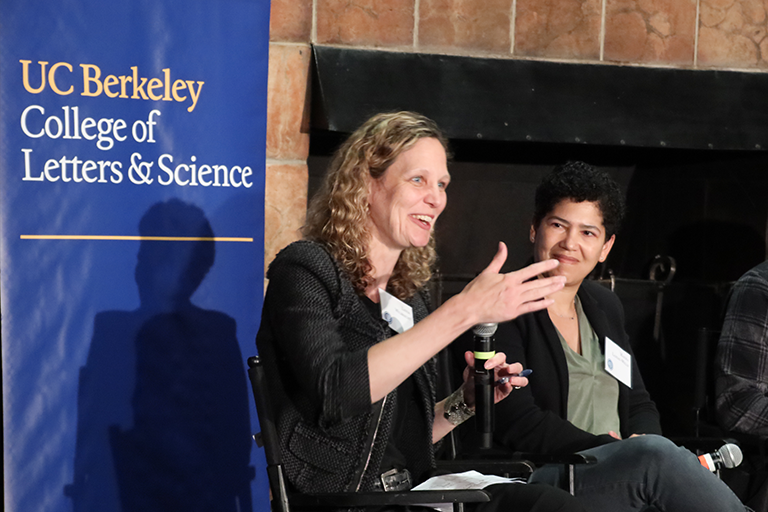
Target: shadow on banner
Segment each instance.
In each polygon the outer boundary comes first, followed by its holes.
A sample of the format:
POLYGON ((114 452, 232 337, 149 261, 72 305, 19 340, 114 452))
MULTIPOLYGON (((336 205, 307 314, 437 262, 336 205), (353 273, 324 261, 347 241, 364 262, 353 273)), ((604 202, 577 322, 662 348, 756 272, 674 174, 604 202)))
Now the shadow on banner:
POLYGON ((223 313, 197 307, 189 300, 215 261, 215 247, 212 229, 201 208, 174 199, 153 205, 140 220, 139 235, 205 238, 209 240, 188 241, 142 240, 134 273, 140 296, 140 307, 133 311, 104 311, 97 314, 86 365, 79 370, 78 419, 73 483, 65 488, 75 512, 232 511, 251 511, 250 482, 256 473, 249 464, 251 445, 247 385, 234 319, 223 313))

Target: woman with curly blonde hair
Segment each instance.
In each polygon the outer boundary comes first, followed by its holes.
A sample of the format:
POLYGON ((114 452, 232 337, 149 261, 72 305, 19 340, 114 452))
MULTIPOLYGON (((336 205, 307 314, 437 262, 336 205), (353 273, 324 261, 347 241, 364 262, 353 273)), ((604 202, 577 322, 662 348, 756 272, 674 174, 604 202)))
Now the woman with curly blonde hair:
MULTIPOLYGON (((371 268, 366 251, 370 232, 368 222, 368 194, 371 180, 378 180, 399 155, 412 147, 419 139, 428 137, 440 142, 445 152, 449 152, 447 141, 435 123, 428 118, 405 112, 392 114, 379 114, 366 121, 337 151, 327 172, 322 186, 309 205, 306 223, 302 231, 306 238, 326 243, 332 254, 341 265, 346 268, 355 287, 363 292, 372 279, 369 273, 371 268)), ((430 279, 432 267, 436 259, 434 236, 430 236, 429 244, 422 247, 409 247, 403 250, 389 282, 391 288, 399 299, 404 300, 410 297, 430 279)))
MULTIPOLYGON (((434 355, 474 324, 510 320, 523 313, 545 308, 551 303, 543 297, 563 287, 562 277, 531 279, 558 266, 555 260, 544 261, 513 274, 499 274, 507 250, 502 242, 491 264, 461 292, 433 312, 425 289, 435 257, 432 228, 446 205, 448 181, 446 140, 432 120, 408 111, 376 115, 363 124, 337 151, 320 192, 311 201, 303 240, 292 244, 279 253, 268 272, 269 281, 257 344, 279 404, 277 423, 288 481, 300 492, 404 490, 425 479, 434 465, 433 444, 473 413, 474 386, 471 372, 466 372, 465 383, 449 397, 436 404, 434 355)), ((547 486, 506 485, 487 512, 513 496, 516 510, 573 510, 569 495, 547 486)), ((527 385, 519 364, 508 365, 500 352, 485 364, 509 381, 495 387, 495 400, 504 399, 514 387, 527 385)), ((468 365, 475 364, 471 352, 466 356, 468 365)))

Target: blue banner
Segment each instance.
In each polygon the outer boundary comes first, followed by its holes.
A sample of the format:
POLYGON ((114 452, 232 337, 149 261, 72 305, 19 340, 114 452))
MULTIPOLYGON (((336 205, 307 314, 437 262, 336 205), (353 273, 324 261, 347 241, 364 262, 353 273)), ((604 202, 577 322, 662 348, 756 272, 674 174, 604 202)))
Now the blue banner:
POLYGON ((267 484, 261 456, 250 436, 258 428, 243 361, 253 353, 263 294, 263 231, 269 0, 133 0, 127 3, 98 0, 2 0, 0 42, 0 262, 5 505, 7 511, 268 511, 267 484))

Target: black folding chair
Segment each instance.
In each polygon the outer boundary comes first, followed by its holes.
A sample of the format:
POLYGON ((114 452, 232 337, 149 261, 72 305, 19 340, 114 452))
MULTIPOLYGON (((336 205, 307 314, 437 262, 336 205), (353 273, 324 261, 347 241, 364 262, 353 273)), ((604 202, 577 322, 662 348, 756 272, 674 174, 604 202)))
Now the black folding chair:
POLYGON ((490 501, 490 495, 482 490, 422 491, 386 492, 314 493, 310 494, 295 492, 286 480, 283 471, 281 450, 275 425, 275 416, 270 400, 269 390, 262 361, 258 355, 248 358, 249 372, 261 430, 254 438, 259 446, 264 448, 267 462, 267 470, 271 493, 272 512, 288 512, 292 510, 321 510, 327 508, 360 508, 379 507, 391 505, 422 505, 438 503, 454 503, 454 511, 461 511, 463 503, 480 503, 490 501))

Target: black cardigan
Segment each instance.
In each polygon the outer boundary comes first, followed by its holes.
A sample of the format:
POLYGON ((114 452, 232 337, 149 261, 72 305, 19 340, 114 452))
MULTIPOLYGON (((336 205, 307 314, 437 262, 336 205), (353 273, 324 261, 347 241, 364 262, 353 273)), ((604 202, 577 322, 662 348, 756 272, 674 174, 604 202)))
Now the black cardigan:
MULTIPOLYGON (((496 334, 496 350, 506 353, 508 362, 518 362, 533 370, 527 387, 514 391, 504 400, 496 405, 496 418, 495 437, 497 442, 512 450, 548 454, 571 453, 615 441, 609 434, 593 435, 578 428, 566 420, 569 385, 567 363, 557 332, 546 311, 539 311, 500 325, 496 334)), ((578 293, 584 312, 598 336, 601 349, 604 353, 606 336, 633 356, 632 389, 619 382, 619 413, 622 439, 636 433, 661 433, 658 412, 645 387, 624 328, 624 312, 618 297, 609 290, 594 282, 584 281, 578 293)), ((456 347, 456 351, 473 350, 471 333, 462 337, 456 347)))
MULTIPOLYGON (((259 353, 264 359, 273 402, 277 410, 277 425, 284 465, 289 482, 297 489, 304 492, 370 491, 380 474, 380 465, 388 439, 397 399, 396 389, 382 400, 371 405, 367 360, 367 349, 390 336, 392 332, 384 321, 373 317, 360 300, 349 280, 322 245, 302 240, 281 251, 270 266, 268 274, 270 281, 265 298, 260 329, 256 340, 259 353)), ((424 441, 428 454, 421 470, 434 466, 432 443, 432 417, 434 413, 436 364, 434 358, 414 373, 415 384, 422 403, 427 437, 424 441)), ((430 301, 426 292, 419 292, 407 303, 413 307, 414 321, 418 322, 427 315, 430 301)))

